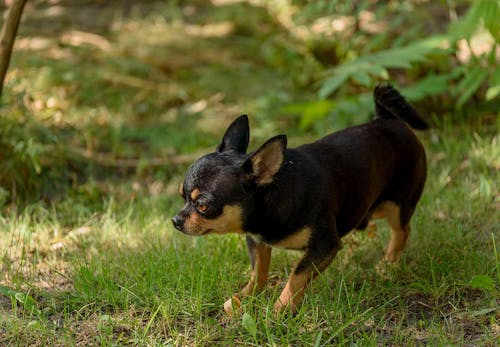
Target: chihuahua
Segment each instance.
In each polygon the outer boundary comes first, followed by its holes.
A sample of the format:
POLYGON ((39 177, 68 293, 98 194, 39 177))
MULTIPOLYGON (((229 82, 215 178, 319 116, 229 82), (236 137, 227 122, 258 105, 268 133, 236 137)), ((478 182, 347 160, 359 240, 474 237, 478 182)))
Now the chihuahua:
POLYGON ((407 241, 410 231, 410 221, 423 190, 426 177, 426 158, 423 146, 411 129, 426 129, 428 125, 396 89, 388 85, 380 85, 374 89, 375 118, 369 122, 328 135, 315 142, 288 149, 286 135, 272 137, 253 153, 246 154, 249 141, 249 123, 246 115, 239 116, 227 129, 216 151, 200 158, 189 168, 179 192, 186 204, 172 220, 175 228, 188 235, 202 235, 233 232, 245 234, 252 270, 251 278, 247 285, 224 304, 224 308, 229 315, 242 305, 240 299, 264 287, 267 280, 272 247, 304 251, 274 307, 276 313, 285 310, 296 311, 306 288, 313 278, 329 265, 341 247, 341 238, 353 229, 364 230, 372 218, 386 218, 392 233, 382 261, 391 263, 398 259, 407 241))

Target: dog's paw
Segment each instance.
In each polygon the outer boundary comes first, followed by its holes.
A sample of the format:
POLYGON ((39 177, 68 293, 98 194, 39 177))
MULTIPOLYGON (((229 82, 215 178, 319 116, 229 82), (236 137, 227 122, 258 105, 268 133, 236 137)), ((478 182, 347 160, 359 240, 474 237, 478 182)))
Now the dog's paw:
POLYGON ((293 316, 296 312, 297 310, 297 306, 291 301, 284 303, 280 300, 277 300, 274 305, 273 310, 273 315, 276 319, 277 318, 284 315, 288 315, 289 314, 293 316))
POLYGON ((237 295, 233 295, 230 299, 225 302, 223 306, 224 307, 224 311, 231 317, 235 315, 235 313, 241 313, 242 307, 241 301, 239 297, 237 295))

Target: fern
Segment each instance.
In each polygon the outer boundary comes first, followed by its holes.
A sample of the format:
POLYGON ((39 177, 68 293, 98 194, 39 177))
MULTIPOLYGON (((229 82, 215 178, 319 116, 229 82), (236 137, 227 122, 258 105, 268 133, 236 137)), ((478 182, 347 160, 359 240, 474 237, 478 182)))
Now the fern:
POLYGON ((465 75, 463 79, 459 83, 453 93, 453 96, 458 97, 457 106, 458 108, 462 108, 464 104, 468 101, 486 79, 488 76, 488 70, 480 66, 476 66, 471 68, 465 75))
POLYGON ((482 24, 486 28, 497 42, 500 42, 500 0, 477 0, 472 2, 470 9, 464 17, 450 26, 450 30, 449 30, 451 41, 457 41, 460 39, 470 40, 471 36, 480 29, 482 24))
POLYGON ((495 69, 492 75, 490 82, 490 86, 486 92, 486 100, 490 101, 497 97, 500 93, 500 69, 495 69))
POLYGON ((348 62, 326 71, 327 78, 324 81, 319 91, 320 98, 324 99, 335 92, 343 84, 351 79, 364 86, 371 86, 373 79, 387 79, 389 75, 388 69, 394 68, 409 69, 413 64, 426 61, 430 55, 443 52, 441 45, 444 38, 440 36, 434 36, 434 37, 416 42, 410 45, 403 47, 392 48, 364 56, 348 62))
POLYGON ((463 78, 459 81, 452 93, 453 97, 458 98, 456 105, 458 109, 462 108, 465 104, 480 88, 486 81, 489 86, 486 92, 485 99, 488 101, 496 97, 500 92, 500 80, 496 60, 496 50, 497 46, 500 42, 500 0, 477 0, 472 2, 470 9, 465 16, 450 26, 449 31, 449 37, 451 42, 456 42, 459 40, 464 39, 470 42, 474 34, 483 28, 487 30, 495 40, 495 44, 492 45, 489 55, 475 56, 464 66, 468 68, 463 70, 463 78), (489 72, 493 69, 493 73, 489 72))
POLYGON ((462 68, 449 74, 431 74, 418 81, 410 86, 403 89, 402 91, 404 95, 408 100, 415 101, 420 100, 426 97, 441 94, 449 90, 450 83, 457 75, 462 73, 462 68))
MULTIPOLYGON (((399 47, 398 39, 406 42, 411 28, 392 42, 392 47, 372 53, 365 54, 324 71, 319 83, 318 100, 292 105, 285 111, 301 115, 300 127, 307 128, 324 117, 334 117, 337 124, 342 123, 344 117, 368 116, 372 108, 371 94, 359 92, 353 96, 342 95, 331 99, 331 95, 341 90, 343 86, 355 84, 370 90, 377 81, 390 79, 390 69, 403 69, 409 72, 408 77, 419 76, 409 87, 402 88, 402 92, 409 100, 416 101, 432 96, 441 95, 450 102, 449 109, 462 109, 475 96, 479 96, 484 101, 490 101, 500 96, 500 74, 496 55, 500 42, 500 0, 476 0, 471 2, 468 11, 447 29, 444 35, 436 35, 399 47), (457 41, 466 39, 469 43, 479 31, 488 31, 494 39, 494 43, 489 53, 473 56, 466 62, 457 62, 456 57, 457 41), (431 62, 432 63, 420 65, 423 69, 416 68, 415 64, 431 62), (479 94, 485 91, 484 96, 479 94)), ((373 41, 377 37, 385 40, 388 34, 384 32, 367 43, 365 51, 377 46, 373 41)))

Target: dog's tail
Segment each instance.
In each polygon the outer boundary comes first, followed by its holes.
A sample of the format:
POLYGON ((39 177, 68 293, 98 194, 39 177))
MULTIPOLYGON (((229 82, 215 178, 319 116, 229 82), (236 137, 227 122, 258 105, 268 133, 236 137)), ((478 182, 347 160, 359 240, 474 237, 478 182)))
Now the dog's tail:
POLYGON ((385 118, 395 118, 403 120, 415 129, 422 130, 429 128, 429 125, 396 89, 389 85, 379 85, 375 87, 374 93, 375 111, 376 117, 385 118))

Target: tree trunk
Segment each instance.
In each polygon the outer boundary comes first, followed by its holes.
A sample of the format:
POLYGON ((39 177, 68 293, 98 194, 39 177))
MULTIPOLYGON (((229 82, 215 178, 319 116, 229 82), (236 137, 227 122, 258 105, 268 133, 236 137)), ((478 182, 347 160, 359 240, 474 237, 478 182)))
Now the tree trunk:
POLYGON ((11 5, 6 14, 0 36, 0 96, 1 98, 3 87, 4 79, 10 62, 10 58, 15 38, 20 21, 23 10, 27 0, 13 0, 11 5))

